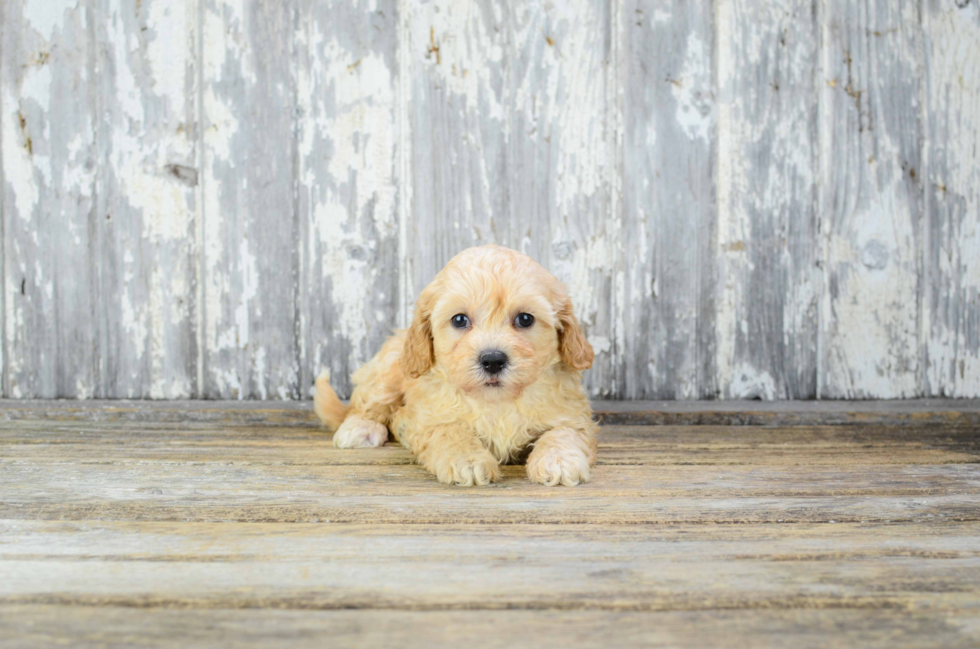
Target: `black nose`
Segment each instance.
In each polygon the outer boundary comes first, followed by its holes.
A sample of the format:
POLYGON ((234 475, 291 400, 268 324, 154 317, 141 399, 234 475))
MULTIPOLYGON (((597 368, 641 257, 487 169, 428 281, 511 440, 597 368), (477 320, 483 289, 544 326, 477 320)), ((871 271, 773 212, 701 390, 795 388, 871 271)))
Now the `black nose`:
POLYGON ((481 354, 480 359, 480 363, 483 368, 488 374, 495 375, 501 372, 506 367, 508 360, 507 355, 501 351, 497 350, 491 350, 481 354))

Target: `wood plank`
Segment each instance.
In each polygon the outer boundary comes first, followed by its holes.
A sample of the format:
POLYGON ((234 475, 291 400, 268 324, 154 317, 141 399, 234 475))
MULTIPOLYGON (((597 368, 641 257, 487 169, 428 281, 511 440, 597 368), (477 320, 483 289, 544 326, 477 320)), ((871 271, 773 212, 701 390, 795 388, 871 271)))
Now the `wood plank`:
MULTIPOLYGON (((792 426, 859 424, 897 426, 980 426, 980 400, 917 399, 913 400, 863 401, 592 401, 593 412, 602 424, 657 425, 792 426)), ((161 402, 117 401, 84 401, 0 400, 0 421, 82 421, 197 424, 210 422, 226 426, 317 426, 310 402, 175 401, 161 402)))
POLYGON ((206 398, 299 398, 299 347, 295 329, 298 307, 297 286, 299 250, 297 214, 294 202, 297 156, 294 134, 297 89, 293 55, 295 1, 251 3, 217 0, 205 3, 202 17, 203 61, 203 231, 202 235, 203 382, 200 395, 206 398))
POLYGON ((99 0, 96 31, 100 45, 100 71, 97 81, 100 105, 97 199, 100 224, 98 265, 101 276, 97 321, 105 333, 104 396, 119 398, 185 398, 198 394, 196 332, 197 232, 200 204, 198 193, 197 2, 173 2, 169 0, 99 0))
POLYGON ((302 244, 301 259, 299 330, 301 335, 300 394, 305 397, 320 368, 330 368, 334 388, 345 397, 351 393, 350 374, 375 354, 397 325, 400 305, 399 222, 395 174, 399 155, 396 94, 399 67, 396 60, 398 13, 396 0, 386 0, 368 7, 342 2, 301 1, 298 6, 296 45, 298 57, 299 117, 297 138, 299 149, 298 204, 302 244))
POLYGON ((496 242, 529 254, 568 285, 578 317, 597 352, 594 367, 585 377, 590 394, 619 396, 619 366, 614 295, 620 253, 619 216, 613 213, 611 186, 615 164, 608 152, 613 137, 606 114, 615 97, 608 96, 607 70, 611 50, 609 4, 598 0, 569 0, 557 3, 492 7, 443 1, 406 4, 406 65, 411 81, 410 99, 411 195, 403 254, 408 256, 407 299, 412 300, 455 253, 470 246, 496 242))
POLYGON ((964 2, 947 3, 930 1, 923 4, 924 44, 925 51, 924 112, 928 120, 924 156, 928 171, 925 190, 923 325, 924 329, 926 389, 928 394, 959 397, 980 395, 980 117, 980 53, 975 45, 980 41, 980 4, 964 2))
POLYGON ((528 483, 522 466, 503 467, 504 480, 488 488, 466 489, 442 486, 419 466, 356 466, 154 462, 41 463, 4 461, 0 479, 0 519, 65 519, 307 522, 312 521, 354 522, 633 523, 837 522, 919 520, 977 520, 980 512, 976 505, 980 487, 980 468, 976 465, 883 465, 812 468, 756 466, 599 466, 593 471, 594 482, 571 489, 552 489, 528 483))
POLYGON ((718 213, 714 312, 718 396, 723 398, 804 399, 816 397, 819 276, 816 251, 816 150, 817 112, 813 101, 819 48, 819 36, 812 2, 808 0, 768 0, 762 3, 722 0, 717 4, 718 64, 718 213))
POLYGON ((859 3, 837 0, 827 3, 822 19, 824 78, 821 93, 821 214, 825 243, 825 291, 822 309, 822 370, 820 395, 833 398, 905 398, 921 395, 920 376, 919 320, 922 199, 921 118, 922 43, 919 10, 915 4, 902 5, 883 0, 871 0, 859 3))
POLYGON ((22 605, 0 607, 0 626, 10 631, 6 646, 15 649, 33 649, 38 646, 69 644, 75 647, 274 647, 319 648, 326 644, 351 647, 387 649, 392 646, 416 649, 478 645, 487 649, 573 646, 585 649, 606 649, 613 637, 617 647, 692 648, 730 646, 735 638, 743 645, 793 649, 932 647, 936 649, 972 649, 980 639, 977 616, 968 610, 936 614, 932 611, 812 609, 763 611, 678 611, 656 612, 558 611, 387 611, 381 616, 376 611, 214 610, 174 610, 154 608, 22 605))
POLYGON ((703 333, 712 330, 712 311, 702 298, 702 286, 711 291, 716 200, 714 175, 715 125, 714 33, 713 2, 630 0, 622 9, 626 75, 623 186, 625 222, 626 276, 623 320, 630 334, 624 336, 625 383, 620 391, 626 398, 688 399, 714 395, 715 370, 712 366, 711 339, 703 333))
MULTIPOLYGON (((980 462, 980 436, 973 427, 944 427, 900 428, 872 426, 771 428, 745 427, 632 427, 604 426, 599 436, 598 465, 718 465, 858 467, 903 464, 959 464, 980 462)), ((414 465, 414 457, 399 445, 390 442, 382 449, 336 449, 325 432, 311 428, 251 427, 203 425, 55 424, 48 422, 21 422, 0 425, 0 447, 3 459, 34 464, 172 462, 297 465, 414 465)))
POLYGON ((662 401, 607 401, 593 402, 593 413, 601 424, 663 425, 787 426, 837 425, 858 424, 902 426, 950 425, 955 423, 972 426, 980 425, 980 400, 917 399, 913 400, 865 401, 709 401, 670 402, 662 401))
MULTIPOLYGON (((8 397, 8 375, 6 359, 7 351, 7 330, 6 307, 7 293, 6 270, 7 248, 6 223, 4 206, 7 187, 4 171, 4 161, 6 153, 4 146, 6 87, 4 80, 7 74, 4 58, 4 35, 0 32, 0 400, 8 397)), ((0 8, 0 16, 4 16, 2 8, 0 8)))
POLYGON ((617 526, 437 526, 403 526, 83 523, 2 521, 4 543, 0 550, 0 603, 157 606, 205 608, 359 608, 405 610, 516 609, 694 610, 796 608, 910 608, 947 610, 968 605, 980 588, 980 528, 976 525, 846 525, 663 527, 617 526))
POLYGON ((11 0, 0 6, 0 49, 3 53, 0 95, 4 184, 0 205, 4 226, 6 375, 4 393, 15 398, 104 396, 101 366, 104 350, 103 334, 98 327, 99 268, 97 262, 102 224, 95 202, 97 96, 93 81, 96 77, 95 1, 39 2, 28 0, 11 0))

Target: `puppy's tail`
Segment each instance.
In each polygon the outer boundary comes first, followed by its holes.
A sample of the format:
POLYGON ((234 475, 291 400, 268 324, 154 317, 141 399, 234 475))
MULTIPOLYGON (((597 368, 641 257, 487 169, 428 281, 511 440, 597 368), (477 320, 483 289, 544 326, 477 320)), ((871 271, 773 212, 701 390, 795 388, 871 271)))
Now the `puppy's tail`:
POLYGON ((339 398, 329 383, 330 375, 328 370, 324 370, 317 378, 315 384, 314 409, 321 422, 335 432, 346 418, 349 408, 339 398))

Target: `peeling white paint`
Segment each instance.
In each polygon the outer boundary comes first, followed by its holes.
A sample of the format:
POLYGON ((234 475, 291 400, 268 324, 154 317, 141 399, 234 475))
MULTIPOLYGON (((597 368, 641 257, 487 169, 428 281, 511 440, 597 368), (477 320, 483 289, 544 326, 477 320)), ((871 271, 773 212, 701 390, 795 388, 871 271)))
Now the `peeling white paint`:
POLYGON ((609 338, 604 336, 589 336, 588 339, 593 348, 594 353, 597 355, 608 355, 612 348, 611 342, 609 338))
MULTIPOLYGON (((298 125, 301 189, 308 201, 309 236, 303 252, 314 270, 307 279, 310 289, 319 297, 329 288, 329 305, 314 301, 315 308, 327 308, 332 316, 329 335, 346 341, 347 363, 353 368, 367 360, 374 350, 368 350, 367 340, 376 330, 371 321, 384 322, 384 315, 372 314, 371 305, 380 267, 391 268, 390 261, 379 257, 379 242, 398 235, 396 204, 398 188, 395 182, 396 121, 394 74, 381 52, 347 50, 335 34, 325 35, 318 20, 298 34, 303 50, 316 54, 299 67, 299 86, 313 90, 299 95, 301 118, 298 125)), ((322 347, 316 343, 313 359, 319 361, 322 347)), ((340 349, 330 349, 327 353, 335 357, 340 349)))
POLYGON ((926 384, 930 395, 958 397, 980 396, 980 146, 980 47, 980 5, 969 3, 962 7, 930 5, 922 10, 925 33, 926 69, 923 115, 930 120, 923 164, 928 171, 925 210, 933 215, 925 227, 927 244, 939 250, 936 265, 925 269, 929 279, 920 310, 927 363, 925 367, 926 384))
POLYGON ((118 326, 123 336, 107 354, 120 369, 106 380, 118 382, 125 397, 162 399, 188 397, 194 388, 183 337, 193 331, 187 257, 197 247, 192 235, 197 203, 192 177, 179 178, 173 170, 177 164, 189 174, 195 173, 194 115, 185 112, 188 105, 194 106, 187 93, 193 89, 197 8, 194 2, 177 5, 159 0, 143 2, 141 12, 134 13, 130 4, 112 1, 100 17, 107 37, 104 52, 110 63, 99 80, 107 108, 100 126, 108 142, 99 174, 101 207, 114 222, 112 243, 106 254, 122 255, 120 284, 111 299, 118 302, 118 326))
POLYGON ((675 117, 677 123, 690 139, 699 139, 707 141, 713 132, 714 118, 712 113, 713 101, 712 59, 708 48, 697 32, 693 31, 688 36, 683 66, 679 79, 671 79, 671 91, 677 103, 675 117))
MULTIPOLYGON (((256 260, 250 249, 248 238, 243 238, 239 244, 238 257, 241 265, 236 274, 241 282, 238 302, 235 306, 232 321, 226 324, 221 316, 219 297, 224 294, 218 285, 214 285, 213 302, 216 308, 214 313, 209 313, 209 329, 214 337, 209 336, 209 342, 215 351, 247 348, 250 341, 250 324, 251 302, 257 295, 257 281, 256 260)), ((216 278, 221 277, 219 273, 216 278)))
POLYGON ((207 120, 205 139, 209 154, 215 159, 225 162, 234 167, 236 163, 231 154, 231 141, 239 129, 239 122, 231 108, 217 97, 213 88, 209 86, 203 92, 203 107, 207 120))
POLYGON ((92 386, 85 383, 83 379, 80 378, 76 380, 75 389, 75 398, 81 400, 87 400, 92 398, 93 394, 92 386))
MULTIPOLYGON (((918 94, 917 79, 921 77, 920 63, 904 57, 903 36, 876 37, 878 47, 866 51, 847 44, 864 40, 867 28, 852 21, 851 5, 841 2, 828 7, 828 20, 841 20, 841 29, 824 28, 829 49, 850 53, 831 56, 824 74, 840 82, 823 86, 821 137, 830 141, 820 151, 834 160, 823 168, 825 175, 823 205, 829 225, 826 235, 825 262, 829 279, 836 293, 822 311, 825 397, 913 397, 919 395, 919 229, 919 202, 909 193, 909 151, 918 149, 917 114, 899 94, 905 91, 918 94), (885 95, 886 87, 896 94, 895 98, 885 95), (842 142, 853 143, 844 149, 842 142)), ((861 18, 870 28, 881 24, 914 25, 919 22, 916 16, 875 15, 874 10, 861 18)))
POLYGON ((735 121, 734 111, 736 98, 730 81, 735 78, 735 59, 731 56, 734 46, 732 39, 733 9, 731 0, 719 0, 716 11, 718 48, 717 72, 721 85, 717 109, 718 141, 717 172, 717 191, 718 209, 717 216, 718 246, 715 250, 721 269, 715 307, 715 337, 718 374, 717 383, 724 391, 732 384, 735 365, 735 329, 738 316, 737 305, 743 304, 742 285, 738 278, 746 270, 745 254, 728 254, 725 250, 737 250, 739 242, 743 247, 748 233, 748 221, 745 214, 735 206, 735 199, 744 184, 742 156, 736 150, 741 124, 735 121))
POLYGON ((8 87, 5 86, 2 105, 5 109, 2 118, 3 137, 4 181, 14 195, 17 216, 20 220, 29 222, 33 217, 34 209, 39 200, 39 188, 34 176, 34 168, 32 158, 28 151, 26 139, 21 131, 19 123, 20 118, 15 108, 20 103, 18 99, 10 95, 8 87))
POLYGON ((45 40, 51 40, 57 33, 62 31, 65 23, 65 14, 78 8, 79 0, 32 0, 23 3, 23 16, 29 26, 33 29, 45 40))
POLYGON ((266 356, 266 348, 258 348, 253 357, 253 369, 259 398, 265 400, 269 397, 266 388, 267 379, 266 356))
POLYGON ((149 75, 153 93, 159 96, 174 98, 183 98, 187 87, 186 75, 188 68, 187 54, 191 53, 195 44, 187 35, 194 36, 197 25, 196 1, 183 0, 178 2, 155 0, 149 4, 148 11, 147 24, 152 25, 153 35, 148 38, 146 59, 149 67, 149 75))
POLYGON ((730 399, 759 399, 769 401, 777 398, 777 392, 774 379, 768 372, 758 370, 745 363, 731 369, 731 380, 727 388, 730 399))
MULTIPOLYGON (((783 325, 765 341, 797 350, 821 303, 820 381, 824 396, 980 395, 980 341, 975 337, 980 286, 980 169, 976 147, 980 125, 980 26, 977 6, 872 4, 856 16, 865 22, 854 52, 852 97, 837 29, 849 29, 849 19, 822 25, 820 66, 797 39, 808 38, 812 4, 788 0, 752 5, 719 0, 714 15, 715 51, 701 29, 689 30, 663 109, 694 147, 716 144, 717 246, 709 252, 718 275, 712 308, 715 380, 725 398, 781 398, 795 369, 753 358, 759 254, 770 254, 774 278, 797 263, 785 237, 816 179, 835 193, 821 195, 819 256, 839 295, 800 270, 782 298, 765 306, 783 325), (923 119, 921 176, 927 213, 916 212, 903 159, 917 114, 923 119), (819 75, 820 155, 814 157, 809 130, 813 96, 798 89, 819 75), (922 80, 922 91, 891 97, 908 80, 922 80), (900 130, 887 126, 896 109, 908 117, 900 130), (872 38, 865 32, 895 24, 907 27, 872 38), (926 41, 916 47, 920 10, 926 41)), ((631 321, 653 301, 663 310, 676 283, 657 269, 659 209, 642 201, 620 222, 624 147, 660 147, 673 133, 647 127, 641 142, 623 142, 626 31, 635 19, 666 26, 687 16, 676 6, 656 5, 643 17, 622 14, 625 5, 565 0, 542 5, 485 7, 449 2, 401 2, 392 30, 397 56, 368 38, 345 40, 347 25, 297 20, 288 56, 299 59, 295 130, 304 237, 296 253, 310 294, 330 287, 329 303, 299 308, 299 331, 307 332, 320 305, 330 313, 314 326, 329 330, 330 341, 300 340, 301 359, 328 359, 342 345, 352 367, 370 355, 371 337, 390 324, 385 295, 376 295, 388 269, 400 268, 399 319, 405 325, 414 295, 415 269, 447 242, 416 242, 412 230, 425 219, 446 218, 453 241, 499 241, 534 254, 566 282, 598 359, 587 378, 594 394, 632 389, 612 382, 641 336, 656 358, 636 358, 634 374, 656 379, 666 342, 631 321), (413 167, 412 146, 433 146, 447 176, 413 167), (412 200, 426 190, 453 207, 444 214, 416 213, 434 206, 412 200), (397 239, 398 260, 379 262, 397 239)), ((120 294, 111 296, 119 346, 63 382, 82 399, 100 394, 108 354, 119 362, 117 396, 189 397, 198 380, 175 371, 188 330, 201 329, 199 354, 213 360, 206 381, 227 396, 289 399, 296 358, 283 359, 269 338, 295 336, 295 330, 268 333, 263 299, 264 241, 227 225, 249 210, 246 170, 261 162, 248 157, 255 107, 239 89, 257 87, 268 54, 255 39, 255 6, 240 0, 219 0, 198 4, 143 0, 142 10, 111 0, 96 14, 74 0, 30 0, 0 11, 23 11, 22 51, 3 52, 19 74, 0 82, 4 205, 8 228, 3 332, 15 351, 69 285, 48 249, 55 240, 77 247, 106 246, 120 294), (97 76, 81 63, 68 83, 98 83, 101 114, 79 114, 70 134, 56 120, 66 87, 64 53, 83 46, 90 15, 98 19, 97 76), (80 209, 117 219, 93 243, 80 209), (65 225, 60 240, 39 228, 40 218, 65 225), (175 163, 191 176, 167 171, 175 163)), ((10 397, 34 397, 30 376, 48 371, 56 353, 44 348, 35 355, 7 354, 10 397)), ((653 170, 636 181, 644 196, 682 197, 692 188, 663 182, 653 170)), ((285 79, 271 79, 268 101, 293 111, 285 79)), ((693 301, 667 315, 681 325, 699 317, 693 301)), ((374 1, 358 4, 365 20, 381 21, 374 1)), ((694 377, 675 389, 680 397, 697 396, 694 377)), ((846 3, 836 2, 817 12, 832 19, 846 3)))
MULTIPOLYGON (((414 3, 404 7, 413 14, 410 19, 410 39, 418 47, 425 48, 425 60, 446 89, 461 99, 467 109, 473 109, 479 104, 487 118, 504 122, 506 109, 492 86, 491 70, 504 59, 504 50, 490 24, 483 19, 482 8, 475 3, 432 2, 420 5, 414 3), (474 58, 475 51, 480 53, 478 60, 474 58)), ((495 6, 490 9, 495 12, 494 20, 499 24, 502 7, 495 6)))

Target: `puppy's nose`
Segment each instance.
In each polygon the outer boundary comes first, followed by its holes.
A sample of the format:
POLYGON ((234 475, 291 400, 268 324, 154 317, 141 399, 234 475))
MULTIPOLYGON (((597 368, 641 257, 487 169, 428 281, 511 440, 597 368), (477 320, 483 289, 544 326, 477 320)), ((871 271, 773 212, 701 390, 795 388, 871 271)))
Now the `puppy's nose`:
POLYGON ((504 352, 497 350, 491 350, 482 353, 480 357, 480 363, 483 368, 488 374, 495 375, 501 372, 506 366, 508 361, 508 357, 504 352))

